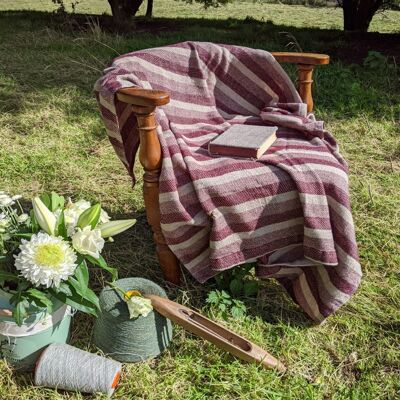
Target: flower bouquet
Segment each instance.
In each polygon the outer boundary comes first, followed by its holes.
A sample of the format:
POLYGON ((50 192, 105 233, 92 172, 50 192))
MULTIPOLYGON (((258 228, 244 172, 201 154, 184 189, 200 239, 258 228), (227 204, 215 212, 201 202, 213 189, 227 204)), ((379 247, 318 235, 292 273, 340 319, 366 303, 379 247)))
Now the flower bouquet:
POLYGON ((128 220, 111 221, 108 215, 99 204, 91 205, 88 201, 82 200, 75 202, 68 200, 54 192, 35 197, 32 202, 33 209, 29 213, 25 213, 19 201, 21 196, 12 196, 0 191, 0 288, 11 294, 10 303, 14 306, 12 316, 17 324, 21 325, 32 309, 47 309, 50 315, 56 301, 70 306, 74 309, 96 316, 99 308, 99 301, 97 296, 89 286, 89 265, 100 267, 110 273, 113 281, 118 278, 116 269, 108 266, 101 254, 106 240, 112 241, 112 236, 122 232, 134 225, 136 221, 132 219, 128 220))

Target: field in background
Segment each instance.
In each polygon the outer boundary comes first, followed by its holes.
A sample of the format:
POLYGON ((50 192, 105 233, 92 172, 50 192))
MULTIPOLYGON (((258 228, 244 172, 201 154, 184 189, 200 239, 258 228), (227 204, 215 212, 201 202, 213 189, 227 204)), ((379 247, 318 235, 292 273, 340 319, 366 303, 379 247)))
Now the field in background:
MULTIPOLYGON (((199 309, 279 356, 290 368, 284 377, 253 365, 244 364, 203 341, 176 327, 172 345, 159 359, 144 363, 125 366, 121 383, 113 398, 123 400, 216 399, 396 399, 400 390, 399 322, 400 318, 400 233, 400 152, 399 135, 400 99, 399 68, 393 61, 399 41, 389 35, 373 35, 352 44, 338 29, 341 25, 339 10, 245 3, 209 11, 170 0, 155 1, 155 19, 152 23, 153 33, 142 24, 137 32, 123 36, 102 32, 96 20, 79 17, 80 25, 76 26, 72 20, 65 21, 43 12, 5 12, 1 10, 31 8, 50 10, 50 1, 19 1, 3 0, 0 4, 0 189, 22 194, 27 198, 42 190, 56 190, 67 196, 98 199, 113 216, 136 216, 139 224, 107 246, 106 255, 110 264, 119 267, 121 277, 138 275, 152 279, 163 285, 145 217, 140 193, 141 179, 135 191, 131 190, 130 181, 107 140, 91 90, 94 82, 112 58, 129 51, 185 40, 208 40, 233 43, 271 50, 281 50, 295 39, 300 47, 308 51, 325 51, 334 55, 332 64, 317 69, 315 91, 316 113, 338 139, 350 166, 351 197, 364 276, 360 290, 350 302, 321 326, 311 326, 306 318, 273 281, 264 282, 257 298, 244 299, 248 309, 246 318, 224 320, 221 314, 204 306, 206 295, 213 285, 199 286, 186 275, 182 287, 167 287, 170 297, 199 309), (379 54, 366 59, 368 50, 380 50, 379 36, 390 37, 384 47, 388 59, 379 54), (272 20, 274 24, 241 20, 247 15, 272 20)), ((32 375, 15 374, 5 363, 0 362, 0 400, 95 399, 105 398, 32 388, 32 375)), ((91 343, 93 319, 80 315, 75 318, 71 344, 95 351, 91 343)), ((374 19, 373 28, 381 32, 398 32, 399 11, 374 19)), ((82 0, 76 12, 101 13, 108 8, 105 0, 82 0)), ((104 277, 94 273, 92 278, 99 289, 104 277)))
MULTIPOLYGON (((154 9, 153 16, 159 18, 202 18, 223 19, 230 18, 237 19, 254 18, 258 20, 269 21, 277 25, 286 25, 296 27, 308 27, 326 29, 342 29, 342 10, 335 7, 310 7, 280 4, 272 4, 261 1, 236 1, 226 6, 205 10, 203 6, 196 3, 191 5, 179 0, 154 0, 154 9)), ((382 13, 377 13, 372 21, 369 31, 387 33, 400 33, 400 12, 388 10, 382 13)), ((27 9, 39 11, 54 11, 57 7, 49 0, 1 0, 0 5, 0 10, 20 10, 27 9)), ((76 12, 96 14, 111 13, 107 0, 80 0, 76 7, 76 12)), ((138 15, 143 15, 147 4, 144 0, 138 15)), ((67 10, 71 11, 70 3, 74 0, 64 0, 67 10)))

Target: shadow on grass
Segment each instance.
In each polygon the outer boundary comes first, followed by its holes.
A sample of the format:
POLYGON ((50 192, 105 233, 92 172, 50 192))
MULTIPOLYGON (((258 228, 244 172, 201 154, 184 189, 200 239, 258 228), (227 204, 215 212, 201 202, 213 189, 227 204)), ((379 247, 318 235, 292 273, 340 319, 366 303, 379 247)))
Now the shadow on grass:
MULTIPOLYGON (((53 94, 61 99, 60 106, 65 111, 67 120, 73 122, 98 112, 91 92, 93 85, 103 69, 116 55, 139 49, 158 46, 186 40, 215 41, 260 48, 272 51, 287 50, 287 45, 295 37, 300 46, 288 50, 329 53, 335 63, 329 66, 317 68, 315 76, 315 101, 317 109, 334 115, 347 117, 361 113, 380 115, 387 113, 396 101, 392 95, 398 86, 397 71, 384 63, 368 68, 350 63, 362 63, 370 50, 381 52, 400 61, 400 35, 372 33, 349 37, 341 31, 332 29, 297 28, 249 19, 242 20, 232 19, 223 20, 201 19, 137 19, 131 31, 117 36, 113 31, 109 16, 93 16, 78 14, 63 19, 53 13, 24 11, 0 12, 0 34, 2 38, 0 77, 4 82, 0 87, 1 102, 0 109, 5 112, 20 113, 26 108, 26 100, 31 99, 39 105, 53 94), (68 105, 61 101, 66 92, 69 97, 68 105)), ((96 129, 89 133, 99 138, 104 136, 99 124, 100 133, 96 129)), ((289 66, 290 75, 294 78, 294 71, 289 66)))
MULTIPOLYGON (((316 72, 315 100, 318 109, 337 118, 346 118, 363 113, 377 116, 390 113, 396 101, 395 93, 398 86, 397 71, 382 64, 373 69, 347 63, 363 60, 369 50, 381 51, 398 58, 400 44, 399 35, 374 33, 350 38, 340 31, 305 28, 296 28, 251 20, 171 19, 137 20, 135 31, 125 32, 122 37, 106 31, 110 28, 107 18, 103 18, 105 33, 88 24, 88 15, 76 15, 74 20, 64 22, 49 12, 0 12, 0 60, 0 111, 18 116, 28 110, 52 104, 55 110, 62 112, 65 120, 71 123, 83 124, 86 118, 98 119, 98 124, 89 129, 84 129, 86 135, 101 141, 105 136, 105 131, 100 121, 97 106, 91 92, 94 83, 110 60, 117 55, 138 49, 163 45, 186 40, 199 40, 229 43, 271 50, 283 50, 290 39, 282 31, 291 32, 304 51, 330 53, 336 62, 329 66, 318 68, 316 72)), ((165 286, 154 252, 151 232, 142 213, 135 228, 118 238, 118 246, 108 245, 105 250, 108 261, 119 268, 121 277, 139 275, 165 286)), ((308 321, 286 296, 280 287, 267 282, 262 292, 267 293, 266 299, 259 302, 248 301, 249 314, 261 316, 272 323, 282 320, 295 322, 303 326, 309 326, 308 321)), ((206 289, 196 283, 186 274, 183 288, 166 287, 173 298, 181 299, 185 292, 190 290, 192 305, 201 307, 204 303, 206 289)), ((96 274, 98 288, 103 285, 104 276, 96 274)))

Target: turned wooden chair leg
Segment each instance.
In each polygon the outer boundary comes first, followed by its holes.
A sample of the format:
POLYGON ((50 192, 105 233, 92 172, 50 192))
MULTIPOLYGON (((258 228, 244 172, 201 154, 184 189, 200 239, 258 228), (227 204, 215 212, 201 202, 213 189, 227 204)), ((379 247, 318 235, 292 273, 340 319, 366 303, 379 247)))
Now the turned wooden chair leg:
POLYGON ((166 280, 175 284, 180 284, 180 274, 179 261, 169 248, 166 243, 164 236, 161 230, 160 221, 159 192, 159 178, 162 161, 161 147, 157 136, 156 127, 156 122, 154 113, 155 107, 133 106, 133 111, 137 118, 140 137, 140 146, 139 159, 144 169, 143 193, 147 217, 147 219, 153 231, 153 237, 155 242, 158 259, 166 280))
POLYGON ((299 64, 297 65, 298 71, 298 86, 300 97, 302 98, 303 102, 307 104, 307 111, 312 113, 314 102, 313 104, 312 89, 312 85, 313 81, 312 77, 315 66, 313 65, 299 64))

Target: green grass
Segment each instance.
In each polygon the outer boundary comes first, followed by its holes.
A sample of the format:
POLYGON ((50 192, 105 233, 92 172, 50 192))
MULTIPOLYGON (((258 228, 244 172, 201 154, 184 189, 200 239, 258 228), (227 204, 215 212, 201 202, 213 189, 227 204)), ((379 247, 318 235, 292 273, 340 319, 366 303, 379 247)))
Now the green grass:
MULTIPOLYGON (((278 25, 289 25, 295 27, 312 27, 326 29, 342 29, 342 10, 334 7, 307 7, 294 5, 276 4, 269 4, 260 0, 250 0, 234 1, 226 6, 204 10, 203 6, 196 3, 191 6, 180 0, 155 0, 153 16, 169 18, 203 18, 224 19, 228 18, 239 19, 250 17, 265 21, 271 21, 278 25)), ((57 7, 49 0, 1 0, 0 9, 7 10, 21 10, 54 11, 57 7)), ((374 17, 369 31, 390 32, 400 32, 399 12, 389 10, 382 13, 377 13, 374 17)), ((76 7, 76 13, 82 13, 101 14, 105 13, 110 14, 110 9, 107 0, 80 0, 76 7)), ((146 4, 144 0, 138 15, 144 15, 146 4)), ((71 10, 70 5, 74 0, 64 0, 67 10, 71 10)))
MULTIPOLYGON (((332 65, 317 69, 315 92, 316 112, 338 139, 351 168, 351 194, 364 278, 360 289, 350 302, 321 326, 310 326, 307 319, 274 282, 266 281, 256 299, 244 299, 248 309, 247 318, 223 320, 220 314, 204 308, 206 294, 210 287, 197 285, 186 275, 182 287, 167 287, 170 297, 200 309, 280 357, 290 369, 285 376, 242 363, 204 341, 176 327, 171 347, 157 360, 135 365, 125 365, 121 384, 115 394, 114 399, 393 399, 399 395, 400 369, 399 335, 400 307, 399 267, 400 181, 399 109, 400 91, 398 67, 382 64, 377 70, 346 63, 352 50, 361 58, 366 54, 365 44, 362 52, 336 29, 342 24, 336 10, 246 3, 208 11, 180 3, 165 0, 156 2, 156 16, 171 19, 155 20, 158 30, 154 34, 144 31, 123 37, 101 32, 94 23, 89 30, 74 29, 44 13, 0 12, 0 187, 27 197, 44 190, 56 190, 65 195, 98 199, 115 216, 136 216, 139 224, 106 248, 106 256, 110 263, 119 267, 121 276, 144 276, 165 285, 161 278, 144 212, 139 185, 133 192, 130 187, 130 181, 107 140, 90 88, 103 68, 114 56, 133 50, 190 39, 233 43, 273 50, 282 50, 291 39, 280 31, 291 32, 304 50, 329 52, 334 55, 332 65), (247 15, 270 19, 273 23, 247 23, 239 20, 247 15)), ((15 400, 103 398, 32 387, 32 375, 16 374, 5 362, 0 362, 0 399, 15 400)), ((93 319, 79 314, 75 319, 72 334, 72 345, 96 351, 91 342, 93 319)), ((392 12, 374 19, 373 29, 383 32, 398 32, 399 13, 392 12)), ((50 1, 6 1, 1 2, 0 9, 49 8, 50 1)), ((106 1, 83 1, 77 11, 105 12, 106 1)), ((93 275, 93 280, 99 288, 103 277, 93 275)), ((386 54, 395 55, 389 46, 386 54)))

